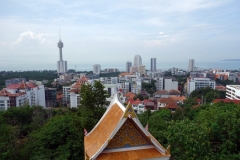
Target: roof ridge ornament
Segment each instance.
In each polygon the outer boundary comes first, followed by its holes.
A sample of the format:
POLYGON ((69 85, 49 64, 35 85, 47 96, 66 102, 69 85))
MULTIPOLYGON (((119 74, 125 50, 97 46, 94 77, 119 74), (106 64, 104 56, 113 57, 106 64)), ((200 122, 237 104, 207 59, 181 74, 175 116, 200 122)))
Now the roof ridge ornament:
POLYGON ((129 103, 126 108, 125 112, 123 116, 123 118, 137 118, 137 116, 131 104, 129 103))

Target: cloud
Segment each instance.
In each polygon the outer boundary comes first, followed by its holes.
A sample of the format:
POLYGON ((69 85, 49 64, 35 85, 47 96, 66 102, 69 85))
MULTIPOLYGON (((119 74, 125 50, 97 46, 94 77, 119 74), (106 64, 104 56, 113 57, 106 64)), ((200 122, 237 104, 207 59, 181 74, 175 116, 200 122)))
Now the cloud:
POLYGON ((204 27, 209 25, 207 24, 195 24, 197 25, 193 25, 193 27, 204 27))
POLYGON ((5 46, 8 44, 4 42, 0 42, 0 45, 5 46))
POLYGON ((160 35, 164 33, 162 32, 159 33, 160 35))
POLYGON ((159 36, 162 38, 166 38, 170 36, 168 35, 159 36))
POLYGON ((45 43, 46 42, 46 38, 44 38, 50 36, 53 34, 45 33, 39 33, 37 34, 33 32, 29 31, 25 32, 24 32, 20 34, 19 38, 15 41, 10 44, 15 45, 20 43, 25 39, 37 40, 41 43, 45 43))

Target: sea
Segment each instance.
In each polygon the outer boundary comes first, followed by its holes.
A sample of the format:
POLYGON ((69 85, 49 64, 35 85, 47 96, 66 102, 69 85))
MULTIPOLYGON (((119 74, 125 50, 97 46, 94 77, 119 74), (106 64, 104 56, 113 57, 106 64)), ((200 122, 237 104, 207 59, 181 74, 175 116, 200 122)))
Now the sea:
MULTIPOLYGON (((57 66, 54 62, 54 64, 45 63, 41 64, 32 63, 16 64, 16 62, 13 66, 13 64, 9 65, 3 64, 0 63, 0 71, 23 71, 44 70, 57 70, 57 66)), ((199 62, 195 60, 195 67, 197 67, 201 69, 211 69, 230 70, 240 70, 240 61, 211 61, 199 62)), ((156 64, 157 69, 164 71, 174 67, 177 68, 184 70, 187 70, 188 66, 188 62, 160 62, 156 64)), ((86 63, 82 64, 68 62, 68 69, 73 69, 77 71, 92 71, 93 69, 93 64, 88 64, 86 63)), ((116 68, 120 70, 118 71, 125 71, 126 69, 126 62, 121 62, 113 63, 110 62, 106 63, 99 63, 101 66, 101 70, 103 70, 106 68, 116 68)), ((150 62, 148 63, 144 63, 142 64, 146 66, 146 69, 150 69, 150 62)))

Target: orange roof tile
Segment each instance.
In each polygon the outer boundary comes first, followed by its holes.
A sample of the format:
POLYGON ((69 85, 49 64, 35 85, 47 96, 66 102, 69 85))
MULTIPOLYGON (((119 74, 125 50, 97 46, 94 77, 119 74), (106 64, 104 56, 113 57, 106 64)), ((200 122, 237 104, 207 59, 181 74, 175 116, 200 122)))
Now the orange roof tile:
POLYGON ((27 93, 23 92, 21 92, 19 93, 13 94, 9 92, 8 92, 5 88, 0 91, 0 96, 14 97, 18 97, 23 95, 27 93))
POLYGON ((101 119, 91 132, 84 137, 84 142, 85 154, 87 158, 94 159, 107 159, 105 160, 112 159, 133 159, 152 158, 165 156, 168 157, 170 156, 168 151, 162 147, 160 143, 143 127, 138 119, 136 114, 130 104, 125 108, 119 101, 117 94, 115 94, 113 99, 109 107, 101 119), (143 148, 136 150, 133 149, 129 151, 124 150, 120 151, 126 144, 133 146, 141 146, 144 144, 151 145, 155 148, 143 148), (132 138, 132 134, 137 136, 141 141, 136 140, 136 138, 132 138), (127 156, 123 157, 125 152, 127 156), (112 150, 109 153, 109 149, 112 150), (140 153, 139 151, 143 151, 140 153))
POLYGON ((183 101, 187 98, 185 96, 177 97, 179 96, 171 96, 173 97, 170 97, 176 101, 183 101))
POLYGON ((226 99, 216 99, 212 102, 215 103, 221 102, 228 103, 232 103, 230 102, 237 104, 239 104, 240 102, 240 100, 236 100, 226 99))
POLYGON ((137 95, 131 92, 128 92, 123 96, 126 97, 129 99, 132 99, 137 95))
POLYGON ((5 88, 0 91, 0 96, 8 96, 8 94, 10 94, 5 88))
POLYGON ((63 98, 63 94, 60 94, 56 96, 56 99, 62 99, 63 98))
POLYGON ((155 92, 154 95, 157 95, 155 94, 160 95, 168 95, 170 93, 168 91, 164 90, 159 90, 155 92))
POLYGON ((222 86, 216 86, 215 89, 219 91, 226 91, 226 87, 221 85, 222 86))
POLYGON ((119 78, 121 76, 130 75, 134 75, 134 73, 122 72, 124 73, 119 74, 119 78))
POLYGON ((180 108, 175 104, 171 103, 169 104, 162 108, 174 109, 177 108, 180 108))
POLYGON ((11 84, 6 87, 9 89, 22 89, 33 88, 38 87, 34 84, 29 82, 28 83, 22 82, 18 84, 11 84))
POLYGON ((158 150, 154 148, 151 148, 149 149, 134 150, 128 151, 117 152, 107 153, 101 153, 97 158, 97 160, 138 160, 146 158, 156 158, 169 157, 169 155, 165 155, 161 154, 158 150))
POLYGON ((171 95, 180 95, 182 93, 180 91, 176 90, 170 90, 169 93, 171 95))
POLYGON ((120 121, 123 114, 124 113, 122 109, 115 103, 109 110, 106 115, 101 119, 99 124, 86 136, 84 138, 84 142, 85 150, 88 156, 91 157, 95 154, 96 154, 98 150, 102 147, 112 133, 119 122, 120 121), (103 134, 100 134, 101 133, 103 134))
POLYGON ((171 97, 168 98, 160 98, 158 101, 158 102, 163 103, 169 104, 170 103, 176 103, 178 102, 171 97))
MULTIPOLYGON (((88 78, 84 75, 82 77, 78 79, 76 83, 70 88, 73 89, 80 89, 81 88, 81 84, 86 84, 84 83, 88 82, 88 78)), ((76 92, 74 91, 72 91, 72 92, 76 92)), ((71 93, 71 89, 70 91, 71 93)), ((78 90, 78 92, 79 92, 79 91, 78 90)))

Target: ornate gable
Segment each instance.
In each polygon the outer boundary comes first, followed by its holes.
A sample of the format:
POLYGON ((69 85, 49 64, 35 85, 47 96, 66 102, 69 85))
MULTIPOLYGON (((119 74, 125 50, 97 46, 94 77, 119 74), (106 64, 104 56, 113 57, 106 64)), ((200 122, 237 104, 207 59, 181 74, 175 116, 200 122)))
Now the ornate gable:
POLYGON ((111 160, 115 159, 134 160, 153 158, 160 158, 169 159, 170 155, 168 151, 144 128, 138 119, 137 116, 132 107, 129 103, 126 108, 120 103, 116 94, 107 110, 99 122, 89 134, 85 136, 84 140, 85 152, 85 160, 111 160))
POLYGON ((116 148, 120 148, 125 147, 123 148, 129 147, 133 147, 145 145, 150 145, 152 144, 149 139, 149 138, 144 135, 141 131, 134 123, 129 117, 124 123, 122 126, 115 135, 109 142, 106 148, 107 149, 116 148))

